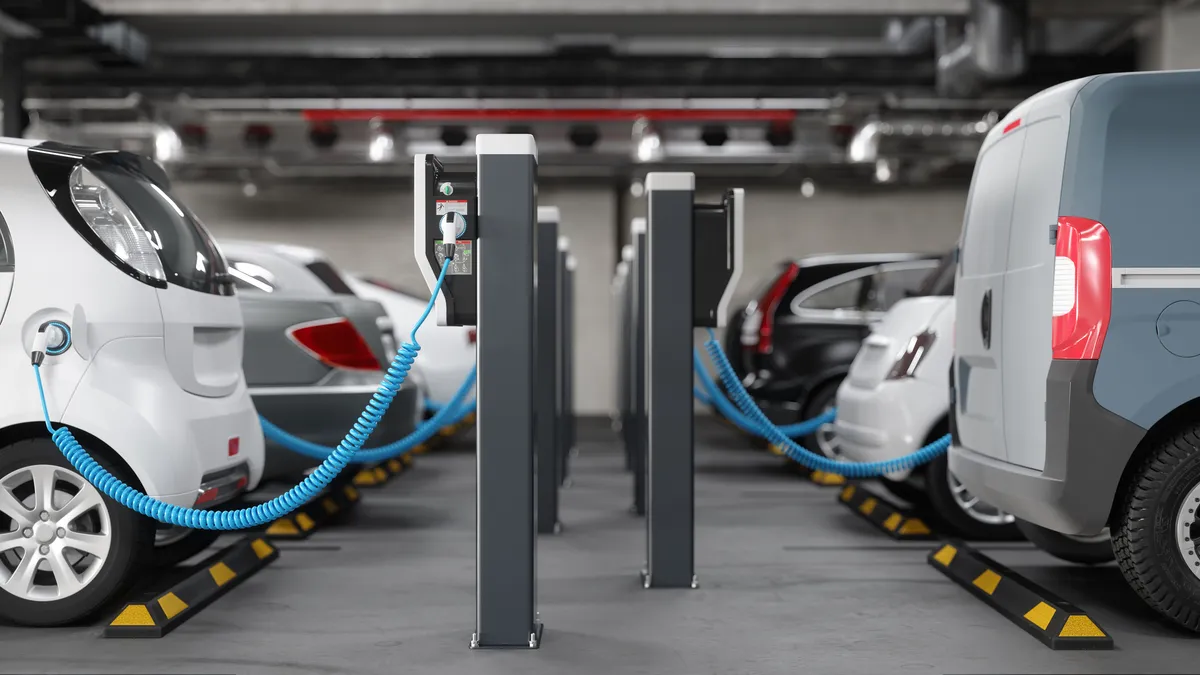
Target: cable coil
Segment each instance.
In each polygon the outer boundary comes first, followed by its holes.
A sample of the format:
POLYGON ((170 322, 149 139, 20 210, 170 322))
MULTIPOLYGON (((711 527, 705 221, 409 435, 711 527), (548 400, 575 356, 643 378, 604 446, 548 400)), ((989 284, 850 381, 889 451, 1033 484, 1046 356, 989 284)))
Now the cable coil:
MULTIPOLYGON (((739 419, 746 423, 753 431, 780 447, 789 458, 811 469, 840 475, 850 478, 870 478, 911 469, 929 462, 946 452, 952 439, 948 434, 910 454, 882 461, 858 463, 832 460, 796 444, 765 416, 742 385, 712 330, 708 329, 709 338, 705 343, 705 348, 715 366, 727 391, 732 393, 734 401, 744 416, 739 419)), ((715 403, 724 399, 719 392, 709 391, 709 396, 715 403)))
POLYGON ((319 495, 356 456, 385 413, 404 382, 420 348, 416 338, 417 331, 431 312, 448 270, 450 260, 448 256, 438 276, 430 301, 410 334, 410 339, 400 347, 371 400, 345 437, 306 478, 286 492, 264 503, 248 508, 226 511, 212 511, 168 504, 147 495, 121 481, 93 459, 65 426, 55 429, 50 419, 39 364, 33 366, 46 425, 54 442, 72 466, 90 483, 103 493, 124 506, 142 515, 167 524, 199 530, 241 530, 268 524, 286 515, 319 495))

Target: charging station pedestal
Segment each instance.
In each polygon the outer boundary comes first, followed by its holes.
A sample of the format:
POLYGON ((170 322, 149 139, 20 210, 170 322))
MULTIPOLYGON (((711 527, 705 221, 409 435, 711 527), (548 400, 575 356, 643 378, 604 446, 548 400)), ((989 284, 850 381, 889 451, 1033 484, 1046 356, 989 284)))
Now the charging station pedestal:
POLYGON ((571 460, 576 452, 576 422, 574 410, 574 316, 576 259, 569 251, 569 246, 565 237, 560 237, 560 256, 562 277, 559 319, 560 337, 559 420, 561 427, 560 437, 562 441, 561 470, 560 483, 566 485, 570 477, 571 460))
POLYGON ((561 314, 562 282, 558 209, 554 207, 539 207, 537 211, 536 250, 536 383, 536 452, 535 473, 537 485, 537 530, 539 534, 558 534, 561 530, 558 502, 562 471, 561 463, 564 442, 560 417, 561 343, 561 314))
POLYGON ((439 325, 473 325, 477 327, 476 437, 477 441, 477 613, 471 648, 538 648, 542 632, 536 609, 536 569, 534 455, 535 368, 534 359, 535 320, 534 267, 536 207, 537 149, 531 134, 487 134, 476 136, 476 171, 448 171, 433 155, 417 154, 414 165, 414 254, 428 286, 433 289, 445 255, 442 239, 451 235, 456 243, 451 266, 435 305, 439 325))
POLYGON ((649 173, 645 182, 648 197, 647 246, 637 256, 645 260, 644 309, 640 312, 645 322, 645 434, 647 490, 647 559, 642 575, 644 588, 694 588, 697 584, 694 568, 694 474, 693 327, 724 327, 729 302, 740 276, 744 199, 741 189, 728 191, 719 205, 695 204, 695 176, 690 173, 649 173))
POLYGON ((647 222, 645 218, 634 218, 631 223, 631 233, 633 240, 633 254, 629 269, 628 291, 630 298, 630 358, 629 362, 630 392, 630 428, 629 432, 631 467, 634 477, 632 512, 639 516, 645 516, 647 511, 646 500, 647 485, 646 480, 647 461, 646 450, 646 331, 645 294, 646 278, 647 222))

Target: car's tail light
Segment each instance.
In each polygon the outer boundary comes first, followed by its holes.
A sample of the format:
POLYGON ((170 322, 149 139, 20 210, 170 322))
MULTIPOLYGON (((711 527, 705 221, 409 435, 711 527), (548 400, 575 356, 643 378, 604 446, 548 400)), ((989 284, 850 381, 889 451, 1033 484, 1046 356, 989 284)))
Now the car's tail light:
POLYGON ((72 202, 84 221, 113 257, 150 280, 165 282, 166 276, 162 262, 150 235, 127 204, 103 181, 90 170, 81 164, 76 166, 70 175, 69 185, 72 202))
POLYGON ((351 322, 346 317, 300 324, 287 329, 287 336, 312 356, 328 366, 345 369, 374 371, 382 370, 382 365, 365 340, 351 322))
POLYGON ((1100 358, 1111 314, 1112 280, 1111 245, 1107 231, 1102 224, 1085 218, 1061 217, 1058 223, 1055 252, 1052 322, 1052 339, 1053 359, 1088 360, 1100 358))
POLYGON ((219 489, 216 487, 209 487, 201 491, 194 502, 193 506, 198 506, 212 502, 219 496, 219 489))
POLYGON ((235 456, 239 453, 240 449, 240 437, 233 437, 228 440, 227 448, 228 456, 235 456))
POLYGON ((905 350, 895 362, 887 375, 887 379, 893 380, 913 377, 917 368, 928 353, 935 340, 935 334, 928 329, 911 338, 905 350))
POLYGON ((799 272, 799 266, 794 262, 789 264, 785 270, 776 280, 758 302, 758 311, 761 317, 758 329, 758 338, 756 350, 758 354, 770 354, 773 349, 773 335, 778 307, 791 285, 795 280, 799 272))
POLYGON ((467 332, 467 340, 469 344, 477 344, 477 329, 473 328, 469 328, 467 332))

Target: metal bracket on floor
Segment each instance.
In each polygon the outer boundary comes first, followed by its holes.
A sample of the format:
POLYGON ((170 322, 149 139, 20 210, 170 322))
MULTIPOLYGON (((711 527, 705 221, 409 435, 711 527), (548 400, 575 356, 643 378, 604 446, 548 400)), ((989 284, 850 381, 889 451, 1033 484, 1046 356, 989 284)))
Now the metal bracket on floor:
POLYGON ((322 494, 288 515, 273 522, 264 532, 269 538, 284 540, 300 540, 307 539, 319 528, 340 513, 352 509, 360 499, 359 490, 353 485, 344 482, 331 486, 322 494))
POLYGON ((893 538, 899 540, 927 540, 936 538, 930 527, 920 518, 910 515, 882 496, 858 483, 851 483, 843 487, 838 496, 838 501, 893 538))
POLYGON ((106 638, 161 638, 195 615, 205 607, 278 558, 279 550, 262 537, 246 537, 207 561, 200 569, 148 602, 128 603, 106 626, 101 635, 106 638))
POLYGON ((1095 621, 1082 610, 999 564, 990 558, 958 541, 949 541, 928 555, 929 564, 1053 650, 1110 650, 1114 648, 1113 640, 1095 621))

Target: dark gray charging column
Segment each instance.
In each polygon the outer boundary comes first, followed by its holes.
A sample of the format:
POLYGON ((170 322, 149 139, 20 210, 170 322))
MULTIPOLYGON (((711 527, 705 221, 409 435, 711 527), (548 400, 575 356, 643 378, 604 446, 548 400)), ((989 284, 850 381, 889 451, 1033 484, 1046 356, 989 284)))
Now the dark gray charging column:
POLYGON ((559 245, 559 213, 556 207, 539 207, 536 237, 536 402, 536 456, 535 471, 537 486, 537 533, 542 534, 554 534, 561 531, 558 508, 558 490, 560 486, 562 441, 559 413, 561 277, 559 245))
MULTIPOLYGON (((574 402, 575 363, 574 326, 575 280, 576 258, 564 247, 560 247, 563 264, 561 318, 561 365, 560 418, 562 425, 563 473, 562 478, 564 482, 570 477, 570 461, 576 451, 576 422, 574 402)), ((560 242, 566 242, 564 237, 560 242)))
POLYGON ((647 559, 643 579, 645 588, 695 588, 694 554, 693 361, 693 263, 694 175, 690 173, 649 173, 645 182, 648 198, 645 299, 646 343, 647 495, 647 559))
POLYGON ((631 417, 632 427, 630 435, 634 494, 632 509, 635 515, 646 516, 647 468, 646 448, 647 444, 646 430, 646 337, 645 288, 647 275, 646 252, 647 247, 646 218, 634 218, 631 227, 634 243, 634 255, 630 269, 631 321, 630 369, 631 397, 631 417))
POLYGON ((471 647, 538 647, 542 628, 536 614, 535 556, 534 419, 535 402, 534 349, 535 294, 534 289, 537 153, 532 135, 500 134, 477 136, 478 241, 476 254, 478 306, 477 379, 477 619, 471 647))

